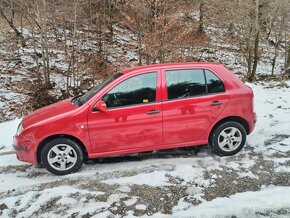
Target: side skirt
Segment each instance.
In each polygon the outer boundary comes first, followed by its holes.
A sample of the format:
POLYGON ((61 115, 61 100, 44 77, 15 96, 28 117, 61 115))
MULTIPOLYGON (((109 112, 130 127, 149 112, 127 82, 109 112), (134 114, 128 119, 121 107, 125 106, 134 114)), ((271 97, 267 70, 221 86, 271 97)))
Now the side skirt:
POLYGON ((200 145, 204 145, 208 144, 208 141, 198 141, 194 142, 190 142, 174 144, 169 144, 158 146, 145 147, 141 148, 136 148, 121 150, 111 151, 107 152, 95 153, 88 154, 88 157, 91 158, 103 157, 119 155, 135 153, 149 151, 166 149, 183 147, 196 146, 200 145))

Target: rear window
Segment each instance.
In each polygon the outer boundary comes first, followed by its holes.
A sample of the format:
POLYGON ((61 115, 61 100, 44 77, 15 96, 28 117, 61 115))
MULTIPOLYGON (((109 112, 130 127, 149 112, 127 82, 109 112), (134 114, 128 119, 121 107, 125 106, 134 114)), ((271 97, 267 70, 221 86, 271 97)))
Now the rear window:
POLYGON ((207 82, 208 93, 213 93, 224 92, 225 90, 224 86, 222 82, 215 74, 208 70, 205 70, 206 84, 207 82))

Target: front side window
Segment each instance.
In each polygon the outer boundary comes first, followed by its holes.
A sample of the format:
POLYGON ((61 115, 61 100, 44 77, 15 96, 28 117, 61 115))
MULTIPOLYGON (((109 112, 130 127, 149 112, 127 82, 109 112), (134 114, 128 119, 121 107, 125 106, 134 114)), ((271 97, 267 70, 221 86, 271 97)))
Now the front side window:
POLYGON ((98 93, 101 90, 116 79, 123 75, 122 73, 116 73, 111 76, 106 80, 97 86, 94 87, 87 92, 81 96, 74 98, 73 101, 79 106, 85 103, 98 93))
POLYGON ((172 99, 189 97, 199 95, 205 94, 206 92, 206 87, 204 74, 203 70, 169 70, 171 71, 166 71, 166 77, 167 87, 168 99, 172 99))
POLYGON ((157 72, 149 73, 134 76, 122 82, 116 86, 103 97, 103 101, 106 103, 108 108, 125 106, 137 104, 144 104, 154 102, 156 101, 156 92, 157 72))

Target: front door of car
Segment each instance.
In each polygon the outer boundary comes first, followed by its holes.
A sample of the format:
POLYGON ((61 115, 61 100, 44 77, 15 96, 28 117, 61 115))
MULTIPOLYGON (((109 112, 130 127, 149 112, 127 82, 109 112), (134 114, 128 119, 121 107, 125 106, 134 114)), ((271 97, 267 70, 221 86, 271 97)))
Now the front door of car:
POLYGON ((197 144, 207 143, 207 138, 202 138, 206 132, 223 110, 228 102, 229 98, 229 94, 225 90, 223 83, 215 74, 208 70, 198 69, 178 69, 176 70, 163 71, 163 76, 167 79, 164 80, 165 94, 165 98, 162 105, 163 111, 163 130, 164 144, 178 144, 182 143, 197 144))
POLYGON ((90 111, 88 117, 88 123, 92 148, 94 153, 98 153, 125 150, 130 150, 134 152, 134 149, 145 147, 147 148, 157 146, 162 144, 162 115, 159 89, 158 84, 160 83, 157 71, 153 72, 143 73, 124 79, 118 84, 104 95, 103 95, 102 99, 107 105, 108 109, 106 112, 96 111, 90 111))

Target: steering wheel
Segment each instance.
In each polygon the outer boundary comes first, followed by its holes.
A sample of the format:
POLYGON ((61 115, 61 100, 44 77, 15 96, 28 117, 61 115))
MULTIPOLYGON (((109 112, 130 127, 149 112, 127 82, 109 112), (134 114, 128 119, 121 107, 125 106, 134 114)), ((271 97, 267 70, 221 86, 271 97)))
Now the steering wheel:
POLYGON ((115 101, 117 105, 116 106, 122 105, 121 104, 121 103, 118 98, 116 93, 114 93, 113 96, 114 97, 114 101, 115 101))

